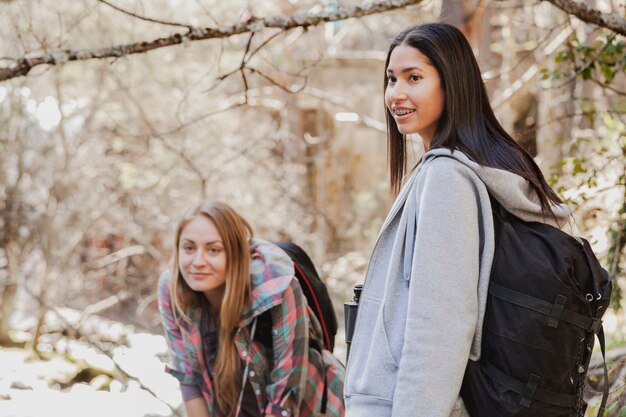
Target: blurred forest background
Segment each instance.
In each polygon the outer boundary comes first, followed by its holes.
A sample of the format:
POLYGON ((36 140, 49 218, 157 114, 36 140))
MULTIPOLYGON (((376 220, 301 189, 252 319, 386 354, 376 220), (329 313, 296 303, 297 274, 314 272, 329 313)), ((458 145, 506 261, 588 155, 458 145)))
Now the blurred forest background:
MULTIPOLYGON (((292 240, 308 250, 330 290, 342 324, 342 302, 351 298, 352 285, 361 282, 379 228, 392 201, 388 189, 382 84, 386 51, 391 38, 411 23, 443 20, 462 28, 476 51, 495 111, 503 124, 533 154, 561 195, 572 204, 582 237, 588 238, 615 280, 613 308, 606 319, 611 359, 612 415, 626 415, 624 388, 626 332, 623 293, 626 263, 626 6, 622 0, 457 0, 401 0, 364 3, 354 0, 229 0, 0 0, 0 416, 109 416, 180 415, 178 385, 162 371, 166 353, 156 305, 155 287, 158 275, 168 267, 174 225, 185 210, 207 196, 229 202, 251 222, 258 238, 292 240)), ((590 372, 591 398, 599 387, 599 371, 590 372)), ((412 140, 416 157, 422 151, 418 136, 412 140)), ((340 344, 335 354, 343 360, 345 352, 340 344)))

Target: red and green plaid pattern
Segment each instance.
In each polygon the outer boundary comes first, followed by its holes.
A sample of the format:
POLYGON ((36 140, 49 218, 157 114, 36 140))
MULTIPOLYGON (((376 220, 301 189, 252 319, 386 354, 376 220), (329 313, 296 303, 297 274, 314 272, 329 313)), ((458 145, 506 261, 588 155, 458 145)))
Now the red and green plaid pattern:
MULTIPOLYGON (((289 416, 307 417, 320 415, 325 376, 328 388, 326 416, 344 416, 343 392, 344 368, 329 351, 320 352, 309 347, 310 338, 315 339, 322 347, 322 334, 320 326, 310 308, 294 274, 293 262, 281 249, 271 243, 255 239, 251 243, 252 255, 251 275, 252 285, 252 295, 244 312, 235 337, 235 344, 243 362, 249 360, 248 377, 264 415, 280 417, 289 416), (273 349, 268 349, 256 340, 250 341, 252 323, 259 315, 271 310, 273 349)), ((184 384, 195 385, 201 390, 211 416, 219 416, 213 397, 212 383, 204 359, 199 318, 190 326, 181 321, 180 327, 175 324, 172 313, 169 288, 170 273, 166 272, 160 277, 158 290, 160 311, 171 356, 171 365, 167 370, 184 384)), ((190 317, 195 318, 200 316, 195 312, 189 312, 190 317)))

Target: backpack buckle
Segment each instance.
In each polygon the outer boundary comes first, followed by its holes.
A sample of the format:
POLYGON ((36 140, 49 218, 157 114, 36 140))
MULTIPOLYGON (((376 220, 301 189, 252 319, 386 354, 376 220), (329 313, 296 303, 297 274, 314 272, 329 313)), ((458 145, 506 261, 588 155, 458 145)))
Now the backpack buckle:
POLYGON ((567 298, 562 295, 558 295, 556 298, 551 310, 547 324, 549 326, 553 328, 557 328, 559 320, 564 309, 567 298))
POLYGON ((589 329, 589 331, 595 334, 597 334, 603 323, 602 319, 596 319, 593 319, 591 325, 589 329))
POLYGON ((528 382, 525 387, 519 404, 525 408, 529 408, 535 395, 537 389, 541 378, 539 375, 530 373, 528 382))

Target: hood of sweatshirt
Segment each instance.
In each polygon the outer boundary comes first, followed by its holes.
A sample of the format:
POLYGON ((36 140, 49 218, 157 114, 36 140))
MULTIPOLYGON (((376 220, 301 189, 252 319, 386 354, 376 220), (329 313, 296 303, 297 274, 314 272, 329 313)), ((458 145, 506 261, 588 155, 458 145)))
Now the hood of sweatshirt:
POLYGON ((472 169, 486 186, 489 193, 494 198, 508 211, 522 220, 530 222, 538 222, 550 224, 561 229, 567 226, 571 226, 572 215, 570 209, 564 204, 558 204, 551 206, 555 217, 543 215, 537 194, 527 180, 520 176, 505 170, 482 166, 472 160, 460 151, 451 152, 447 149, 434 149, 424 154, 420 163, 422 164, 432 158, 441 156, 452 157, 472 169))
POLYGON ((251 280, 251 295, 242 313, 241 326, 247 325, 256 317, 273 307, 281 304, 283 300, 283 295, 294 279, 294 263, 286 253, 276 245, 270 242, 259 239, 251 239, 250 244, 250 250, 252 259, 250 272, 251 280))

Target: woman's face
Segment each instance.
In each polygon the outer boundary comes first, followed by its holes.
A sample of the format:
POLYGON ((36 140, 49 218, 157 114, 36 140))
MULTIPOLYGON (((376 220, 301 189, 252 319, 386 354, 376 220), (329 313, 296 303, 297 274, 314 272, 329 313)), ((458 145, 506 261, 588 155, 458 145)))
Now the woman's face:
POLYGON ((403 134, 417 133, 422 137, 426 150, 428 150, 443 111, 445 98, 437 71, 425 55, 418 50, 410 46, 402 44, 396 47, 391 53, 387 70, 387 86, 385 94, 385 102, 388 109, 396 121, 399 132, 403 134))
POLYGON ((182 230, 179 240, 178 252, 179 268, 183 278, 192 290, 203 293, 212 304, 220 299, 224 291, 227 259, 222 239, 213 221, 203 215, 197 215, 186 224, 182 230))

